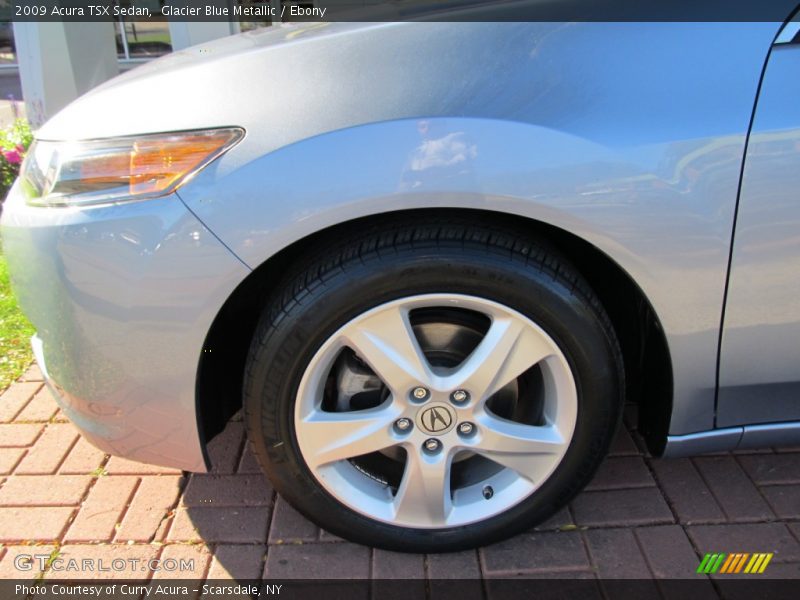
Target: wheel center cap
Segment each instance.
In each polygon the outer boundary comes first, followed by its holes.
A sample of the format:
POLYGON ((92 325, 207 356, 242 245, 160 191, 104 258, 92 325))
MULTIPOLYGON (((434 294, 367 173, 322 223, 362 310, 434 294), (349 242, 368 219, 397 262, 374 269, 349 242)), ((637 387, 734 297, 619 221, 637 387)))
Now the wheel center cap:
POLYGON ((433 403, 425 406, 417 413, 416 420, 417 426, 423 431, 432 435, 441 435, 451 430, 456 425, 456 417, 454 412, 449 405, 442 403, 433 403))

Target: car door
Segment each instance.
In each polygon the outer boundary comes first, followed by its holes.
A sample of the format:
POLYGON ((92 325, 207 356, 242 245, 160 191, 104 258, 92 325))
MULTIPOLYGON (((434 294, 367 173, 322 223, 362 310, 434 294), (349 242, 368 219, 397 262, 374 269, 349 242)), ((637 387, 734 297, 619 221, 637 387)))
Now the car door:
POLYGON ((781 31, 770 53, 756 107, 743 170, 733 246, 721 344, 717 414, 717 428, 749 424, 800 421, 800 12, 781 31))

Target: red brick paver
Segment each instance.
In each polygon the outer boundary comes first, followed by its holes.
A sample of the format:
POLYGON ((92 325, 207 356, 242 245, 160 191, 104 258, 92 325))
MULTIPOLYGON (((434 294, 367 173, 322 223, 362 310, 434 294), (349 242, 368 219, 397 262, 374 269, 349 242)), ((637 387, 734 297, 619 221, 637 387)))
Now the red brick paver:
POLYGON ((565 532, 541 532, 519 535, 506 541, 484 548, 480 550, 484 573, 518 575, 540 572, 567 571, 586 571, 591 569, 585 546, 579 531, 567 531, 565 532))
POLYGON ((139 483, 138 478, 122 476, 123 477, 99 477, 80 509, 77 516, 65 536, 65 541, 74 542, 108 541, 112 539, 123 513, 129 505, 135 490, 139 483))
POLYGON ((12 473, 14 469, 21 461, 26 452, 23 448, 0 448, 0 475, 7 475, 12 473))
POLYGON ((368 578, 370 571, 370 548, 349 543, 338 544, 313 544, 272 546, 268 553, 264 573, 265 577, 278 579, 285 578, 310 578, 341 579, 368 578))
POLYGON ((34 424, 0 424, 0 447, 24 447, 31 446, 42 432, 44 426, 35 422, 34 424))
POLYGON ((79 434, 71 424, 51 424, 45 427, 44 431, 35 444, 25 457, 19 467, 15 470, 15 474, 49 474, 55 472, 78 439, 79 434))
POLYGON ((260 577, 263 571, 268 546, 259 544, 249 545, 240 544, 234 545, 218 544, 215 549, 213 558, 208 575, 208 579, 256 579, 260 577))
POLYGON ((42 382, 18 382, 9 387, 2 395, 2 402, 0 402, 0 423, 7 423, 13 421, 16 416, 24 409, 36 392, 42 388, 42 382))
POLYGON ((0 543, 8 542, 37 541, 52 541, 59 540, 75 511, 72 507, 46 507, 36 506, 34 507, 0 507, 0 543))
POLYGON ((102 464, 106 460, 106 456, 99 450, 93 446, 84 438, 80 438, 64 460, 59 470, 59 473, 66 474, 94 473, 102 464))
POLYGON ((48 422, 54 417, 58 411, 58 407, 53 403, 50 391, 45 387, 39 388, 39 390, 14 419, 15 422, 48 422))
POLYGON ((90 476, 30 476, 23 475, 9 477, 0 489, 0 506, 74 506, 79 505, 92 479, 90 476))
POLYGON ((147 542, 159 538, 160 527, 165 521, 178 499, 181 489, 183 478, 176 475, 152 475, 148 477, 142 477, 134 497, 131 501, 117 531, 116 541, 130 541, 147 542))
MULTIPOLYGON (((488 579, 483 585, 465 586, 459 600, 504 597, 501 580, 559 578, 586 598, 594 594, 579 581, 599 577, 596 597, 613 596, 613 579, 640 579, 642 597, 675 597, 672 580, 700 577, 707 589, 693 588, 698 597, 718 597, 721 589, 715 582, 694 572, 705 552, 775 552, 769 571, 775 577, 800 578, 800 448, 731 453, 677 460, 657 460, 647 456, 633 427, 634 409, 593 482, 571 504, 544 523, 509 540, 474 551, 435 555, 398 554, 351 544, 311 524, 274 493, 245 444, 241 420, 234 420, 208 447, 215 467, 210 475, 191 474, 107 456, 82 439, 72 424, 64 423, 35 366, 0 396, 0 578, 32 579, 41 575, 38 563, 19 571, 14 560, 23 554, 65 559, 125 559, 125 570, 94 572, 92 577, 151 579, 184 577, 193 579, 312 578, 375 578, 373 595, 396 597, 398 590, 385 581, 407 579, 411 595, 418 585, 430 598, 449 597, 445 579, 488 579), (155 559, 193 566, 182 572, 151 571, 144 562, 155 559)), ((45 577, 78 577, 90 574, 50 570, 45 577)))

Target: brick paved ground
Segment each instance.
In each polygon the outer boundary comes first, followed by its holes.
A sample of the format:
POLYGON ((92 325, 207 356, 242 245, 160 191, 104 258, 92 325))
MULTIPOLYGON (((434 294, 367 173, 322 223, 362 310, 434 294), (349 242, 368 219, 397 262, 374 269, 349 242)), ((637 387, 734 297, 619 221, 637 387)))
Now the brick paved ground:
MULTIPOLYGON (((21 553, 76 558, 195 558, 195 571, 183 574, 192 578, 316 577, 335 578, 486 578, 511 576, 583 578, 692 578, 702 553, 718 551, 775 552, 766 575, 800 579, 800 449, 726 454, 667 461, 651 460, 640 451, 635 434, 623 429, 595 480, 569 507, 546 524, 500 544, 470 552, 428 556, 395 554, 346 543, 304 520, 273 492, 244 446, 241 422, 232 422, 210 451, 217 461, 214 474, 186 476, 179 472, 108 457, 89 445, 62 416, 42 383, 36 366, 0 397, 0 578, 39 576, 38 564, 25 574, 14 568, 14 558, 21 553)), ((140 572, 114 574, 140 578, 140 572)))

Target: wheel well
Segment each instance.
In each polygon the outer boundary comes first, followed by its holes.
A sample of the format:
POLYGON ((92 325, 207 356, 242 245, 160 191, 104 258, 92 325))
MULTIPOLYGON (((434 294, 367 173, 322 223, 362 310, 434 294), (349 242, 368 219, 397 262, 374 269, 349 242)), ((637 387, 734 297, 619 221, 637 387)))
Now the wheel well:
MULTIPOLYGON (((672 368, 667 345, 663 330, 649 302, 637 285, 617 264, 597 248, 567 231, 528 218, 487 211, 460 209, 422 209, 413 211, 418 216, 451 214, 470 215, 479 222, 521 227, 558 249, 582 273, 602 302, 615 328, 623 353, 626 376, 626 401, 638 406, 638 427, 653 454, 660 455, 665 446, 672 406, 672 368)), ((203 446, 222 430, 230 418, 241 408, 244 368, 251 340, 262 309, 271 291, 280 281, 288 266, 312 250, 318 250, 331 240, 341 239, 355 228, 376 227, 401 213, 384 213, 336 225, 301 239, 276 254, 253 271, 235 290, 218 313, 207 336, 198 370, 196 394, 198 422, 203 446)))

